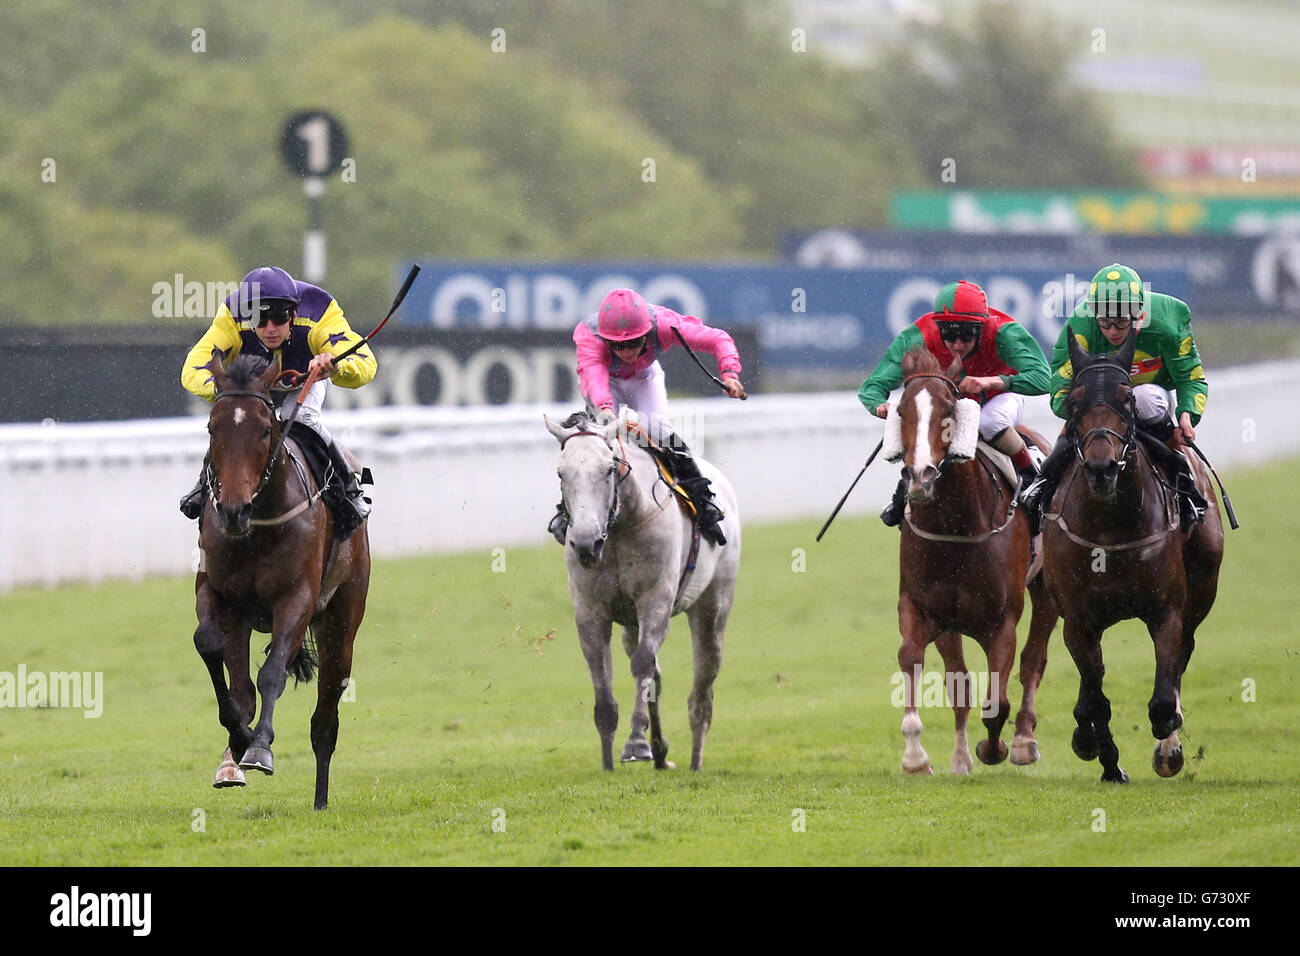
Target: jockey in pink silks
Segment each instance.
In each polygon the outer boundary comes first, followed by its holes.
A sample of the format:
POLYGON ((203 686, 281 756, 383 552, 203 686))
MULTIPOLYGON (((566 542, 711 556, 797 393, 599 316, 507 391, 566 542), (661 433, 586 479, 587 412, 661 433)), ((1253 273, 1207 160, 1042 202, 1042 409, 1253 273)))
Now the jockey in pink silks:
MULTIPOLYGON (((718 524, 723 516, 714 499, 708 478, 703 477, 687 445, 674 433, 667 415, 667 397, 664 372, 658 360, 659 354, 678 344, 675 328, 693 351, 711 353, 717 360, 721 379, 730 397, 739 398, 745 393, 738 376, 742 368, 735 342, 724 330, 708 327, 700 319, 647 303, 638 293, 628 289, 615 289, 603 299, 596 314, 576 326, 573 336, 577 353, 577 367, 582 395, 597 412, 597 424, 612 420, 620 407, 627 406, 638 413, 661 448, 671 454, 675 476, 698 509, 701 533, 719 546, 726 543, 718 524)), ((562 545, 565 541, 568 520, 562 501, 548 529, 562 545)))

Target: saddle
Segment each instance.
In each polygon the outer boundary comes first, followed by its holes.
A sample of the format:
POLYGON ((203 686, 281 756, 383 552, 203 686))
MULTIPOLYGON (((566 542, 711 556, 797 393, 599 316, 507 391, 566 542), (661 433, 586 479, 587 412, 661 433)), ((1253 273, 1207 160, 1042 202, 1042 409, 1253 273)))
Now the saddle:
POLYGON ((693 519, 699 514, 687 488, 680 482, 679 466, 680 458, 676 453, 664 448, 657 442, 635 421, 628 419, 627 430, 630 435, 636 435, 640 443, 652 456, 666 485, 693 519))

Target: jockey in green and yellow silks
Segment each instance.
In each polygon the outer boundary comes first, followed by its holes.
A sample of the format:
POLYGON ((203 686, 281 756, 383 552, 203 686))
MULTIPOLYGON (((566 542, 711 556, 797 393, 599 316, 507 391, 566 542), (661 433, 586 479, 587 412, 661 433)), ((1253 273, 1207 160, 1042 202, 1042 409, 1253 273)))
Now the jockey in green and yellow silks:
MULTIPOLYGON (((888 413, 887 395, 903 382, 902 361, 907 352, 921 347, 931 352, 946 370, 956 358, 961 360, 962 377, 957 381, 960 392, 981 404, 979 437, 1011 458, 1025 486, 1037 476, 1037 469, 1024 442, 1015 427, 1021 419, 1025 397, 1045 394, 1050 374, 1044 354, 1032 335, 1009 315, 988 306, 984 290, 975 283, 963 280, 945 285, 935 299, 934 310, 898 334, 875 369, 859 388, 859 399, 869 411, 883 419, 888 413)), ((886 525, 897 526, 902 520, 907 483, 900 481, 891 501, 880 517, 886 525)))
MULTIPOLYGON (((1073 385, 1067 338, 1073 335, 1078 345, 1093 354, 1109 354, 1119 350, 1137 324, 1136 346, 1131 373, 1139 436, 1152 457, 1175 476, 1184 531, 1202 517, 1207 503, 1196 489, 1185 455, 1164 444, 1173 438, 1178 446, 1195 439, 1195 429, 1206 407, 1209 386, 1193 336, 1189 305, 1175 297, 1145 290, 1136 271, 1117 262, 1100 270, 1091 282, 1088 295, 1069 317, 1052 352, 1051 408, 1060 417, 1068 420, 1067 397, 1073 385)), ((1073 452, 1069 441, 1059 441, 1042 467, 1042 476, 1022 497, 1035 527, 1073 452)))

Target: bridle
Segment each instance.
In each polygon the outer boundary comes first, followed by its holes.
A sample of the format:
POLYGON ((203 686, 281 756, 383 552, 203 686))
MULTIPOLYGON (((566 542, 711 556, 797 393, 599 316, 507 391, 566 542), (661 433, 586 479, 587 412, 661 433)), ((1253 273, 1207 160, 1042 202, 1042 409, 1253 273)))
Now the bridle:
MULTIPOLYGON (((269 456, 259 482, 251 495, 250 502, 256 501, 257 497, 266 487, 270 480, 274 466, 284 445, 286 435, 283 429, 280 429, 280 435, 269 456)), ((274 405, 270 398, 262 392, 249 389, 230 389, 217 393, 215 401, 230 397, 254 397, 263 402, 270 412, 273 424, 277 422, 277 418, 274 405)), ((207 483, 211 489, 214 500, 220 499, 220 482, 209 456, 205 469, 207 483)))
MULTIPOLYGON (((1068 426, 1069 436, 1074 444, 1076 456, 1081 464, 1085 463, 1085 452, 1092 440, 1098 436, 1103 437, 1109 442, 1118 442, 1119 451, 1116 457, 1119 469, 1123 469, 1132 456, 1136 446, 1135 412, 1130 408, 1120 408, 1110 400, 1107 394, 1107 382, 1103 380, 1095 385, 1084 384, 1086 403, 1075 409, 1068 426), (1077 435, 1076 422, 1084 413, 1101 404, 1122 416, 1126 424, 1126 434, 1121 434, 1109 428, 1101 426, 1091 429, 1081 437, 1077 435), (1088 402, 1090 394, 1094 400, 1088 402)), ((1089 365, 1074 374, 1076 383, 1084 376, 1093 373, 1117 373, 1123 376, 1123 382, 1116 380, 1113 385, 1128 384, 1129 374, 1127 370, 1111 364, 1089 365)))
MULTIPOLYGON (((614 453, 613 458, 616 465, 614 472, 614 483, 612 500, 606 520, 599 539, 603 541, 609 537, 611 527, 617 514, 619 503, 619 490, 622 483, 631 473, 632 469, 629 462, 618 454, 614 453)), ((559 441, 562 452, 569 439, 586 436, 598 438, 613 452, 613 447, 608 445, 608 439, 601 433, 585 429, 581 429, 567 435, 559 441)), ((565 513, 568 518, 567 503, 565 505, 565 513)))

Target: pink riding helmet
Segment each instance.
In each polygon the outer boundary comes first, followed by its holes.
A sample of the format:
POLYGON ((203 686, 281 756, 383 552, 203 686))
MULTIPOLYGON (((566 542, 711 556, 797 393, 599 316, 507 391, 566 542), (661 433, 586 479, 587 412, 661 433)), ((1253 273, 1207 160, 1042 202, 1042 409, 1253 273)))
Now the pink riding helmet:
POLYGON ((597 332, 600 337, 608 341, 623 341, 635 339, 647 334, 653 326, 651 308, 640 295, 626 288, 618 288, 606 295, 598 308, 597 332))

